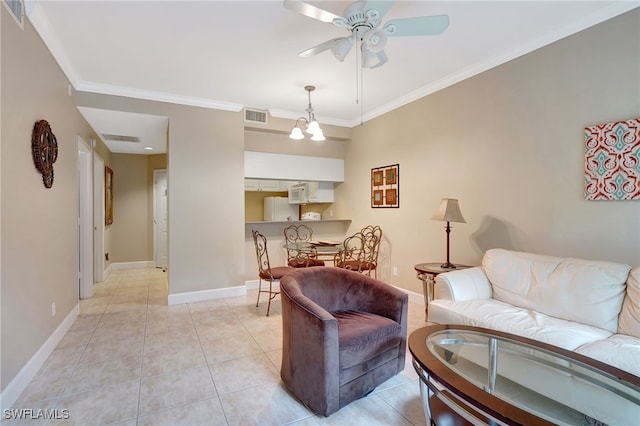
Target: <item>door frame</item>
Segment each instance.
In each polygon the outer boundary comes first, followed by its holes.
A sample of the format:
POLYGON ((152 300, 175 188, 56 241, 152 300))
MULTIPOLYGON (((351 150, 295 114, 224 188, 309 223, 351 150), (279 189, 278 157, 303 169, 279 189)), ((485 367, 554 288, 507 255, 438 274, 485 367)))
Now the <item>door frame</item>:
MULTIPOLYGON (((104 282, 105 276, 105 250, 104 246, 105 232, 105 166, 104 161, 100 155, 94 151, 93 154, 93 189, 94 193, 93 202, 94 245, 93 249, 94 255, 94 279, 96 283, 104 282)), ((95 140, 92 145, 95 146, 95 140)))

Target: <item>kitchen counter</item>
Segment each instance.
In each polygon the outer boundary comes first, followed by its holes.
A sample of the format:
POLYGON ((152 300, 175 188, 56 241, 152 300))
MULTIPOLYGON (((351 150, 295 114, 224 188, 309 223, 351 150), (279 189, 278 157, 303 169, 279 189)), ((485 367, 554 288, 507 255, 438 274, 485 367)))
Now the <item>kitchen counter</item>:
POLYGON ((352 219, 326 219, 328 220, 322 219, 324 220, 307 220, 277 221, 248 221, 244 223, 248 225, 252 225, 259 224, 257 225, 272 224, 306 224, 311 227, 315 223, 333 223, 331 222, 338 223, 350 223, 352 219))
POLYGON ((326 220, 314 220, 276 221, 249 221, 245 222, 245 238, 252 239, 252 230, 256 229, 269 238, 282 238, 284 228, 293 225, 305 225, 313 230, 313 239, 343 240, 348 229, 351 224, 351 219, 328 219, 326 220))

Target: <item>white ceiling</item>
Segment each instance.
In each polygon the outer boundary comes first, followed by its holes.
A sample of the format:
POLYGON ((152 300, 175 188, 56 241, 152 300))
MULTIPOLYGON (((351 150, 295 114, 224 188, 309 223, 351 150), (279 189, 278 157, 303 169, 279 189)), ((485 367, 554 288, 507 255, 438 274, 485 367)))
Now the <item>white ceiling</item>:
MULTIPOLYGON (((637 1, 397 1, 383 19, 383 23, 391 19, 417 16, 447 14, 451 25, 442 35, 390 38, 385 49, 390 61, 381 68, 363 70, 363 93, 360 103, 356 103, 357 93, 355 50, 341 63, 328 51, 311 58, 299 58, 296 54, 329 39, 347 35, 347 30, 297 14, 283 7, 282 1, 26 1, 29 18, 77 90, 125 96, 231 110, 247 107, 269 110, 272 115, 292 119, 306 114, 307 94, 302 87, 311 83, 318 88, 311 96, 316 116, 321 123, 353 126, 447 86, 639 6, 637 1)), ((82 112, 98 133, 124 134, 137 119, 150 118, 143 115, 117 114, 93 109, 82 112)), ((309 1, 315 5, 339 15, 350 2, 338 1, 309 1)), ((166 123, 158 118, 157 123, 166 130, 166 123)))

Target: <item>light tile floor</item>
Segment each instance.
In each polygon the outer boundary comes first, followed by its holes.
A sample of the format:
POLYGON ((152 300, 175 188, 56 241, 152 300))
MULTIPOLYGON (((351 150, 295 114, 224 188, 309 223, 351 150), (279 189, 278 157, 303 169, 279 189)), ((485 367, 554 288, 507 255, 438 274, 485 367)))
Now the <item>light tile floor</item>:
MULTIPOLYGON (((145 425, 385 425, 425 425, 425 419, 421 406, 418 380, 408 350, 405 371, 379 386, 372 394, 351 404, 329 417, 316 416, 286 390, 279 378, 282 338, 279 296, 272 304, 270 317, 265 317, 266 302, 255 308, 257 291, 251 291, 245 296, 168 307, 166 273, 156 269, 114 271, 104 283, 96 285, 94 298, 80 302, 80 314, 41 369, 13 406, 19 409, 67 409, 70 417, 65 420, 4 420, 2 424, 145 425)), ((424 325, 424 306, 410 303, 408 333, 424 325)))

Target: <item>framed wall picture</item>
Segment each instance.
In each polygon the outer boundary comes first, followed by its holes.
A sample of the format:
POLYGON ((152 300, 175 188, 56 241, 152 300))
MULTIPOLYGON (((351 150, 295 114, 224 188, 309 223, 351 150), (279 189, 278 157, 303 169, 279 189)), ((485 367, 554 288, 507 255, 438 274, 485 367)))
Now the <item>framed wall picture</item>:
POLYGON ((585 128, 585 165, 584 198, 588 200, 640 200, 640 118, 624 121, 606 123, 585 128))
POLYGON ((371 169, 371 208, 399 208, 399 163, 392 165, 380 167, 371 169))
POLYGON ((108 167, 105 167, 105 224, 110 226, 113 222, 113 170, 108 167))

